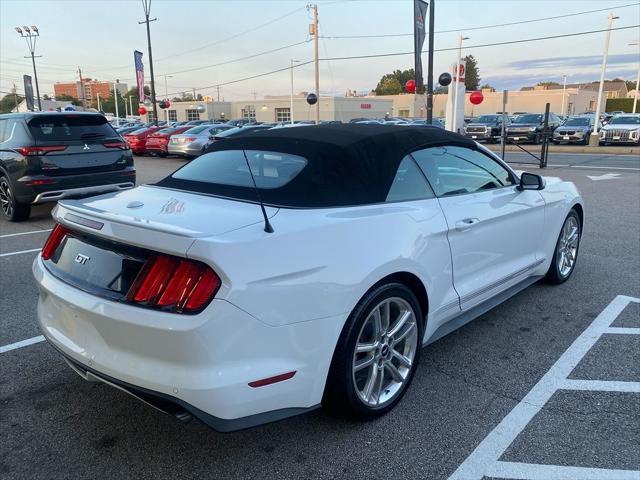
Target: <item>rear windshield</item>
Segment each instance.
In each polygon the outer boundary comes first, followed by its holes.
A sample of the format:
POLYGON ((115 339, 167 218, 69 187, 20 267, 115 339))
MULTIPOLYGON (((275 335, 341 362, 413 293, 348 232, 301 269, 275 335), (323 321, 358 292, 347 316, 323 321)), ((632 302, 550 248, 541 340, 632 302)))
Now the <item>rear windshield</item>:
POLYGON ((36 141, 70 141, 117 136, 116 132, 103 116, 99 115, 94 115, 61 114, 57 115, 39 115, 30 120, 28 124, 31 132, 36 141))
POLYGON ((261 189, 272 189, 281 187, 287 184, 300 173, 307 163, 305 158, 295 155, 275 152, 248 150, 224 150, 213 152, 200 156, 174 173, 171 177, 178 180, 194 181, 212 184, 253 188, 253 182, 247 166, 247 159, 251 168, 257 187, 261 189))
POLYGON ((161 129, 154 133, 161 135, 163 135, 170 134, 176 130, 176 128, 170 127, 172 128, 167 128, 161 129))
POLYGON ((144 128, 139 128, 134 130, 130 132, 128 132, 128 134, 133 135, 138 135, 142 133, 143 133, 149 129, 148 127, 142 127, 144 128))
POLYGON ((209 127, 206 126, 196 126, 198 127, 191 128, 187 130, 184 132, 182 133, 189 134, 197 134, 203 131, 209 127))

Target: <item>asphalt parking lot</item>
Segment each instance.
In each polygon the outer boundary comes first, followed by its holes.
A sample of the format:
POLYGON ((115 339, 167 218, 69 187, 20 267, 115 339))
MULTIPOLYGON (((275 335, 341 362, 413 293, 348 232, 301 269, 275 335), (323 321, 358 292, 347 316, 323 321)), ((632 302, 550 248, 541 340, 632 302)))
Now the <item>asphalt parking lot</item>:
MULTIPOLYGON (((322 411, 232 434, 219 434, 194 420, 185 425, 106 385, 87 383, 74 373, 46 342, 37 341, 36 303, 37 291, 31 273, 31 262, 51 229, 50 206, 35 207, 31 220, 18 224, 0 223, 0 478, 303 478, 544 479, 640 480, 640 189, 640 159, 636 156, 551 155, 545 174, 575 181, 586 202, 586 224, 579 260, 572 279, 557 287, 537 283, 467 326, 425 348, 411 388, 397 408, 376 421, 360 423, 322 411), (18 344, 32 338, 32 344, 18 344)), ((137 158, 138 183, 153 182, 182 164, 179 159, 137 158)), ((517 170, 539 171, 534 166, 514 165, 517 170)), ((510 154, 507 159, 521 161, 522 155, 510 154)))

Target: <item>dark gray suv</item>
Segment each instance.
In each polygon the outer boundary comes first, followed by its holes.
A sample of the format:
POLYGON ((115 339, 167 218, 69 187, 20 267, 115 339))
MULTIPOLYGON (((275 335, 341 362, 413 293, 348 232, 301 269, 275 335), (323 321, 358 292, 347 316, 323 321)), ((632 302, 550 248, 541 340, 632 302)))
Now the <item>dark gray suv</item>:
POLYGON ((126 143, 107 121, 103 115, 84 112, 30 112, 0 115, 0 212, 8 221, 19 221, 28 219, 32 205, 56 201, 63 198, 79 197, 131 188, 135 185, 136 175, 131 151, 126 143))

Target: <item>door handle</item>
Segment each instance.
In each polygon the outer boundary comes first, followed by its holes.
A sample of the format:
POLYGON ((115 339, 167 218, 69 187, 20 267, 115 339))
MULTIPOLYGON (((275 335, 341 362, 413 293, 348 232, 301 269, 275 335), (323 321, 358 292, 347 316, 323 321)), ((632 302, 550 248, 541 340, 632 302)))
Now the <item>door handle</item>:
POLYGON ((455 226, 456 230, 461 231, 466 231, 468 230, 473 226, 479 223, 479 219, 477 218, 467 218, 456 222, 455 226))

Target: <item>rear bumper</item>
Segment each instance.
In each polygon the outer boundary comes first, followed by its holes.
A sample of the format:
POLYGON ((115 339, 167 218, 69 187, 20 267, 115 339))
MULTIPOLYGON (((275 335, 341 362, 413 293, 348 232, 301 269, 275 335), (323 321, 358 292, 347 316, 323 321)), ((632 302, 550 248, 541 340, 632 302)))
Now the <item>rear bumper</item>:
POLYGON ((26 203, 37 204, 56 201, 61 199, 87 196, 127 189, 135 187, 136 177, 136 171, 134 167, 128 167, 122 170, 60 176, 47 176, 43 175, 23 176, 16 181, 14 187, 16 198, 20 203, 26 203), (32 182, 43 183, 36 185, 28 185, 32 182))
POLYGON ((145 146, 145 150, 150 153, 167 153, 168 149, 166 144, 148 144, 145 146))
POLYGON ((63 282, 52 275, 37 256, 32 268, 40 291, 37 312, 39 325, 45 338, 66 357, 76 371, 87 379, 96 379, 118 387, 159 408, 180 417, 187 411, 219 431, 230 431, 277 420, 316 408, 320 404, 331 359, 344 317, 326 318, 279 327, 269 326, 224 300, 215 299, 204 311, 196 315, 179 315, 149 310, 96 297, 63 282), (297 372, 291 379, 258 388, 249 387, 250 382, 293 371, 297 372))
POLYGON ((168 153, 173 155, 190 156, 196 156, 201 154, 203 150, 203 146, 198 144, 185 144, 187 145, 179 144, 169 144, 168 149, 168 153))

